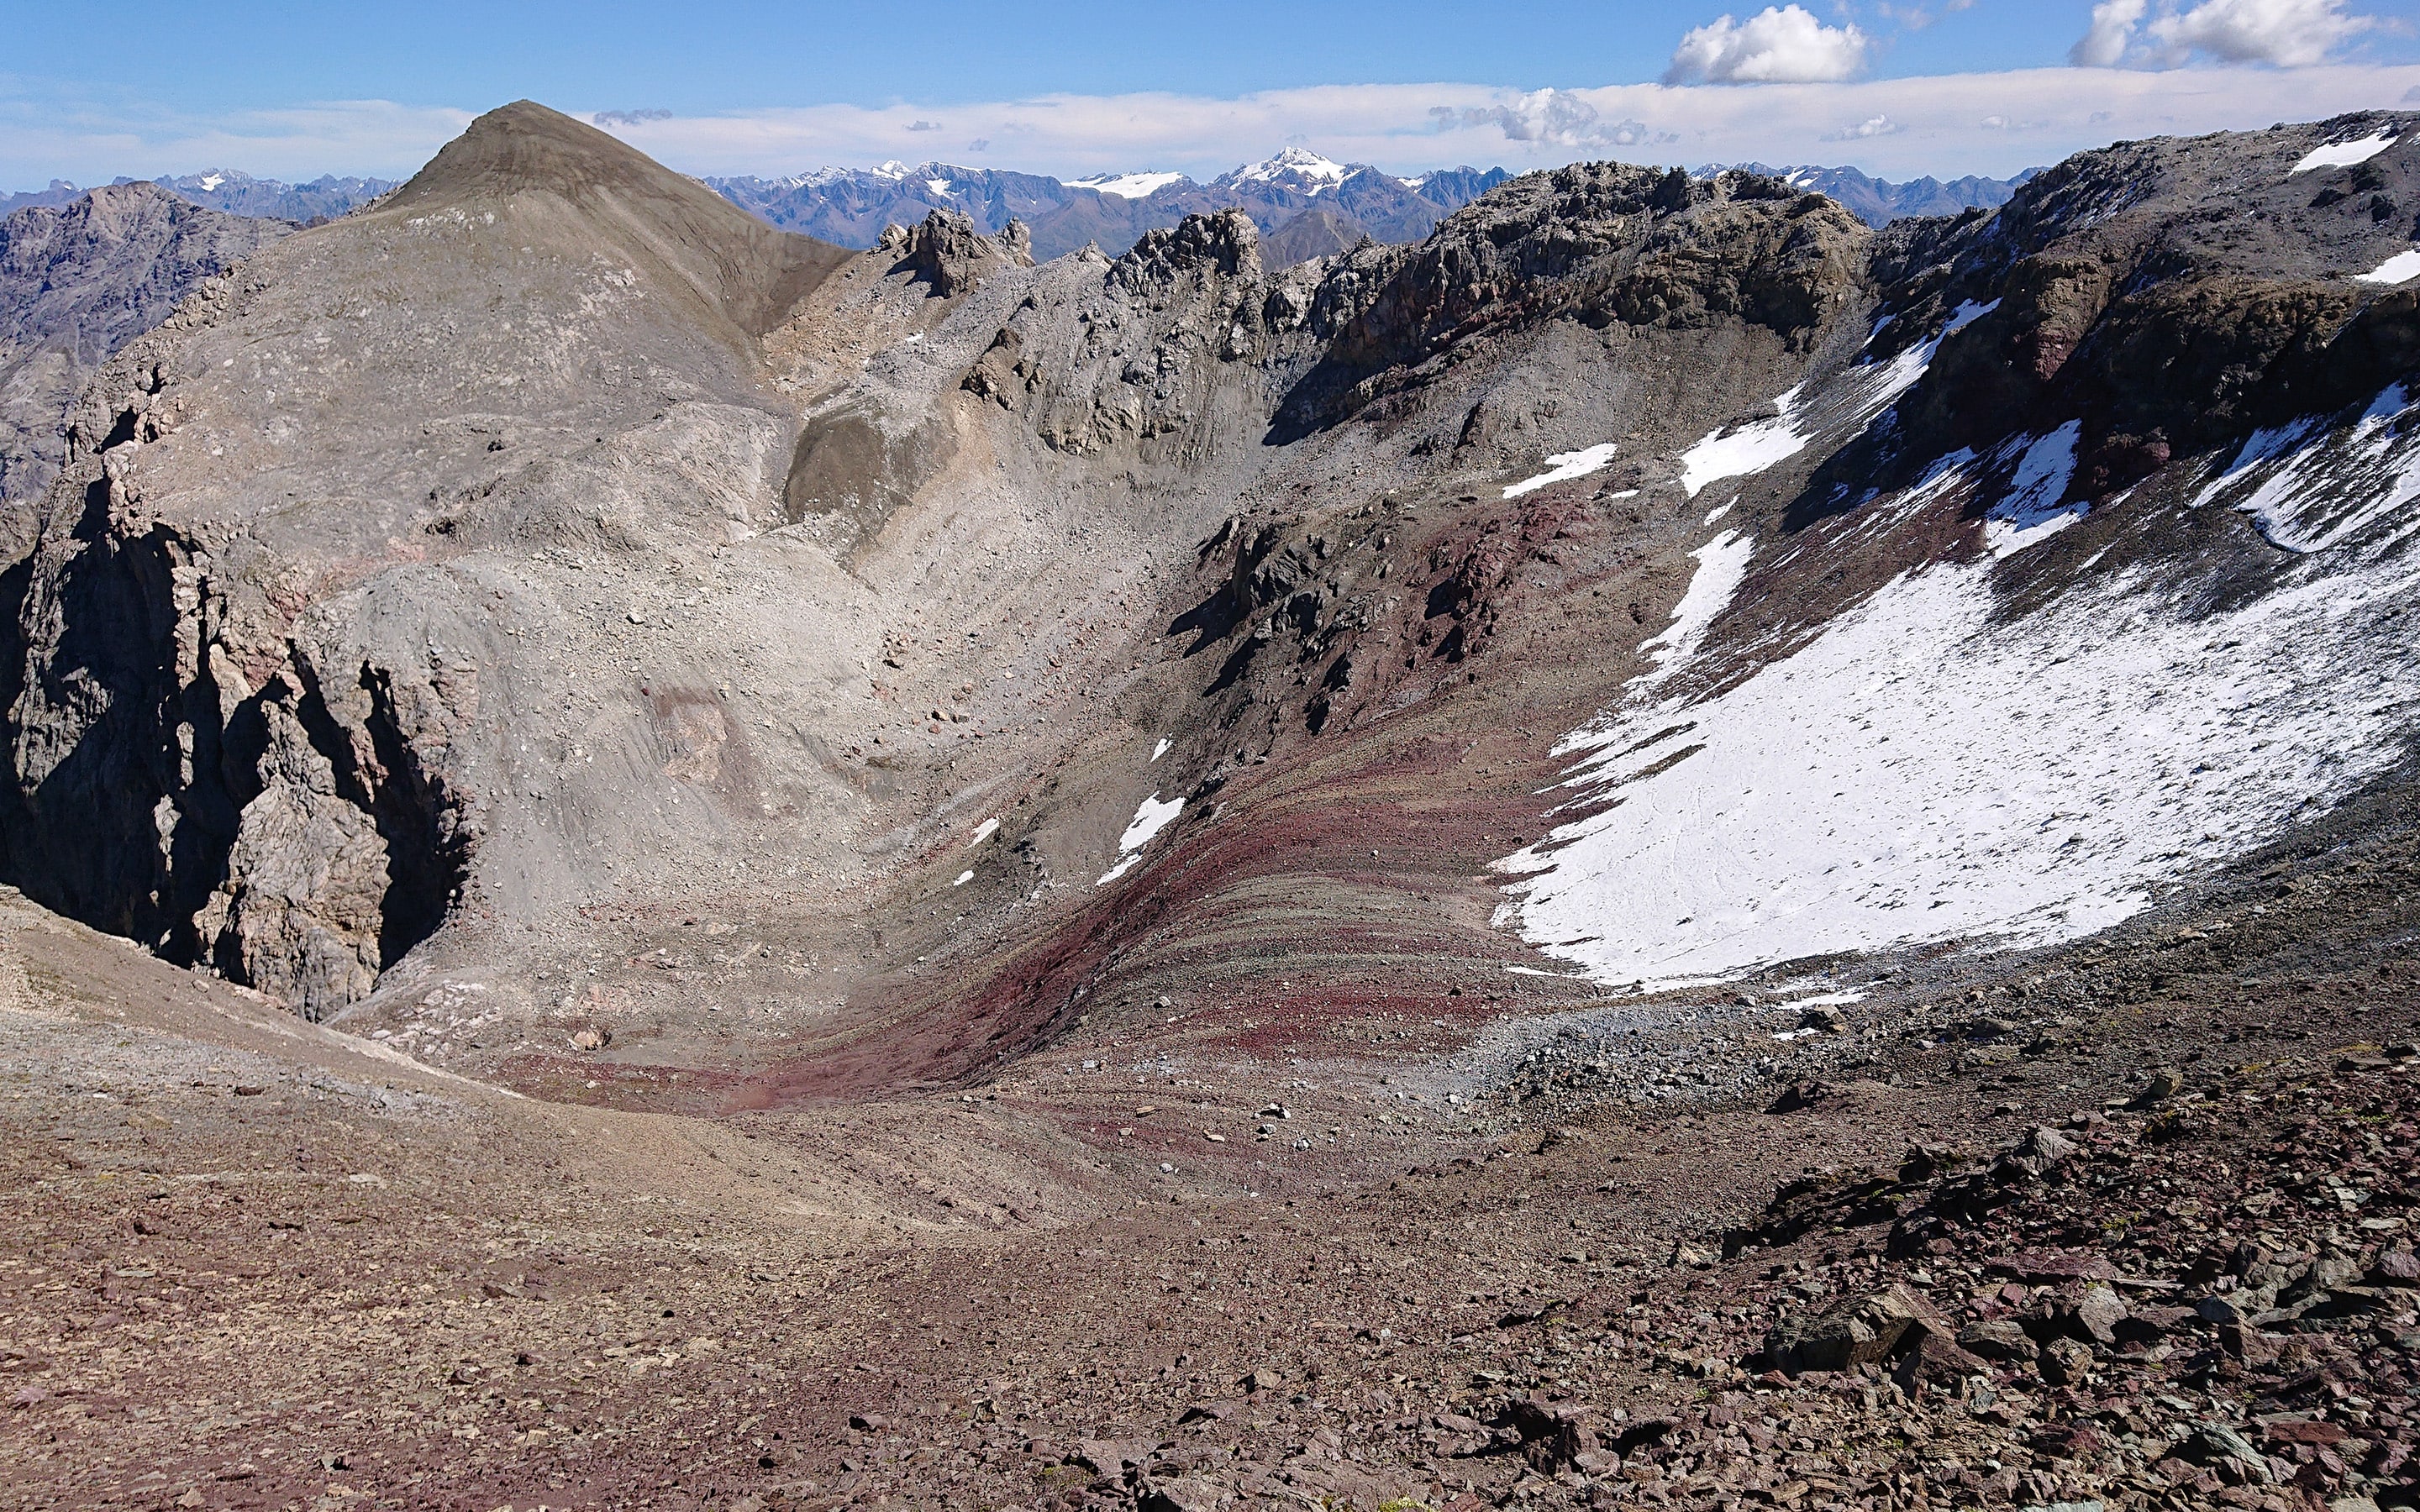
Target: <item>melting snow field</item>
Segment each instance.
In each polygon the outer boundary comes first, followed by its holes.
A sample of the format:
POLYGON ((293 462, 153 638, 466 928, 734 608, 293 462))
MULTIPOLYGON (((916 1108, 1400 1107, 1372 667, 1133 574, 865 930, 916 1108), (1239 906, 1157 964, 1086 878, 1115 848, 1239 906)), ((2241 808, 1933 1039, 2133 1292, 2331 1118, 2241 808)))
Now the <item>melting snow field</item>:
POLYGON ((2420 250, 2409 250, 2389 257, 2369 273, 2354 275, 2354 282, 2385 285, 2397 285, 2420 276, 2420 250))
POLYGON ((2254 434, 2221 477, 2202 489, 2195 501, 2200 506, 2233 493, 2235 507, 2250 515, 2265 538, 2284 549, 2310 554, 2337 545, 2420 499, 2420 416, 2403 384, 2383 389, 2343 439, 2333 445, 2312 443, 2323 432, 2324 420, 2305 421, 2254 434))
MULTIPOLYGON (((2117 576, 2011 621, 1994 619, 1993 558, 1935 564, 1893 581, 1791 656, 1709 698, 1648 700, 1686 655, 1670 626, 1648 645, 1673 655, 1634 687, 1622 711, 1564 740, 1578 806, 1607 805, 1497 864, 1516 878, 1497 920, 1601 980, 1652 989, 1699 983, 1810 955, 1949 939, 2037 944, 2094 932, 2146 906, 2156 885, 2246 850, 2298 817, 2312 817, 2400 758, 2400 732, 2420 691, 2420 640, 2396 628, 2420 566, 2392 548, 2418 523, 2381 529, 2309 563, 2287 587, 2242 607, 2193 621, 2133 574, 2117 576)), ((2307 492, 2357 486, 2361 524, 2420 494, 2398 388, 2356 426, 2303 448, 2311 429, 2247 446, 2229 480, 2258 467, 2307 492)), ((2013 493, 1993 513, 2014 532, 2063 486, 2074 439, 2063 431, 2029 441, 2013 493)), ((1738 576, 1728 536, 1707 545, 1685 604, 1727 599, 1738 576)), ((2336 509, 2318 539, 2344 542, 2355 527, 2336 509)), ((2300 515, 2277 515, 2289 537, 2300 515)))
POLYGON ((1105 885, 1124 875, 1140 861, 1141 849, 1180 814, 1184 802, 1182 797, 1162 802, 1155 792, 1140 805, 1135 816, 1119 840, 1119 860, 1096 881, 1096 887, 1105 885))
POLYGON ((1514 499, 1543 486, 1593 473, 1609 464, 1618 450, 1616 444, 1608 442, 1568 453, 1549 455, 1545 459, 1549 471, 1507 486, 1501 491, 1504 499, 1514 499))
POLYGON ((1699 564, 1667 626, 1656 636, 1641 644, 1640 650, 1649 654, 1655 667, 1638 681, 1638 686, 1653 683, 1680 667, 1694 654, 1714 618, 1727 607, 1744 576, 1753 552, 1754 539, 1726 531, 1691 554, 1699 564))
POLYGON ((2289 177, 2312 170, 2357 165, 2379 154, 2394 144, 2397 139, 2393 134, 2379 133, 2363 138, 2322 145, 2302 158, 2289 171, 2289 177))
POLYGON ((1755 473, 1787 459, 1804 448, 1812 438, 1797 430, 1790 415, 1797 392, 1793 390, 1780 395, 1776 402, 1780 412, 1773 418, 1745 424, 1727 434, 1714 431, 1683 454, 1682 482, 1685 493, 1693 499, 1706 485, 1726 478, 1755 473))
POLYGON ((2059 501, 2073 474, 2081 423, 2071 420, 2051 433, 2031 441, 2020 458, 2009 493, 1989 512, 1985 523, 1986 547, 1994 558, 2005 558, 2036 544, 2084 517, 2089 506, 2081 502, 2063 504, 2059 501))

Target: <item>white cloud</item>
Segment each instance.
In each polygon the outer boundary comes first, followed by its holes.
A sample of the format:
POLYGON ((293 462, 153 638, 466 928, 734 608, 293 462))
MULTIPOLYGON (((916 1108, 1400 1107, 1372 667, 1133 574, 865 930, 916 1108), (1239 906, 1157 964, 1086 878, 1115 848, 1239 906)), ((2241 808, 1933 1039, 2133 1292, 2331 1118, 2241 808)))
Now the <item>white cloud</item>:
POLYGON ((2135 26, 2146 10, 2146 0, 2104 0, 2092 8, 2089 28, 2071 48, 2070 60, 2080 67, 2115 68, 2124 56, 2135 26))
POLYGON ((294 181, 330 173, 397 177, 414 170, 469 124, 477 112, 457 108, 414 106, 381 100, 327 101, 215 116, 179 116, 147 105, 114 106, 89 100, 9 93, 0 78, 0 188, 39 182, 55 176, 82 183, 105 182, 114 177, 161 177, 225 167, 294 181))
POLYGON ((1857 71, 1864 60, 1869 38, 1853 23, 1832 28, 1794 2, 1780 8, 1769 7, 1742 23, 1728 13, 1683 35, 1664 75, 1666 84, 1807 83, 1847 79, 1857 71))
POLYGON ((2304 68, 2320 64, 2340 45, 2377 23, 2372 18, 2348 14, 2343 0, 2208 0, 2184 12, 2164 14, 2151 21, 2146 29, 2164 51, 2164 61, 2180 62, 2196 54, 2227 63, 2259 63, 2287 68, 2304 68))
POLYGON ((1883 136, 1898 134, 1906 129, 1885 115, 1876 115, 1855 124, 1824 133, 1823 140, 1829 142, 1859 141, 1883 136))
POLYGON ((1521 96, 1510 103, 1472 107, 1434 106, 1428 114, 1441 131, 1496 126, 1509 142, 1548 144, 1562 147, 1625 147, 1676 144, 1680 136, 1634 118, 1609 123, 1577 93, 1548 88, 1521 96))

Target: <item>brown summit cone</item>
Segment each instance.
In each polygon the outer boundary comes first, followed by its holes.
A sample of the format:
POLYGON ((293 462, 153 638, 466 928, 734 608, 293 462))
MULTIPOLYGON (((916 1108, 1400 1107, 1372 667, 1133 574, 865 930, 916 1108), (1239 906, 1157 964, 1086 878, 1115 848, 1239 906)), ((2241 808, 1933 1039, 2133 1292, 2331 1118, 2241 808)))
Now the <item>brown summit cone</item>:
POLYGON ((607 133, 544 106, 522 100, 482 115, 375 212, 409 220, 446 211, 513 218, 539 235, 551 231, 617 253, 693 290, 716 314, 752 335, 770 328, 796 300, 850 255, 810 238, 772 229, 690 177, 673 172, 607 133))

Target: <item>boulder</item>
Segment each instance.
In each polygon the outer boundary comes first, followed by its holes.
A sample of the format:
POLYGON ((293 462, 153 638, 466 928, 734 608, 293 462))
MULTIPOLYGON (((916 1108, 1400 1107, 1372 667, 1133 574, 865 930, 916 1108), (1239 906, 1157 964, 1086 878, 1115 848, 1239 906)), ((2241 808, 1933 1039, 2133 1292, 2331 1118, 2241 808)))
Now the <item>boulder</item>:
POLYGON ((2019 1322, 2011 1318, 2000 1318, 1974 1323, 1960 1331, 1955 1341, 1965 1350, 1988 1360, 2030 1364, 2039 1354, 2039 1347, 2019 1322))
POLYGON ((1955 1330, 1923 1297, 1899 1285, 1885 1291, 1849 1298, 1812 1319, 1798 1314, 1784 1319, 1766 1338, 1765 1354, 1782 1369, 1792 1375, 1811 1370, 1839 1370, 1893 1359, 1916 1346, 1929 1333, 1951 1339, 1955 1330))
POLYGON ((2100 1345, 2108 1346, 2117 1343, 2117 1326, 2130 1315, 2128 1305, 2112 1288, 2104 1285, 2087 1287, 2083 1295, 2068 1311, 2068 1319, 2071 1327, 2100 1345))
POLYGON ((2043 1348, 2037 1362, 2037 1367, 2043 1381, 2053 1386, 2067 1386, 2079 1383, 2091 1372, 2093 1358, 2090 1349, 2080 1341, 2068 1337, 2055 1338, 2043 1348))

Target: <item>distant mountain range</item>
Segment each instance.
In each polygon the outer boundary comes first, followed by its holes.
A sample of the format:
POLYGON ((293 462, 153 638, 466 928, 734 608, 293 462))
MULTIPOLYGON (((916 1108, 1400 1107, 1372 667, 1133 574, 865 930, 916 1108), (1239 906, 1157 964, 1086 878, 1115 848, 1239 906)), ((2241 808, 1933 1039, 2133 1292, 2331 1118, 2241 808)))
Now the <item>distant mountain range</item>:
MULTIPOLYGON (((785 177, 708 177, 702 180, 727 199, 772 224, 849 247, 872 247, 887 224, 911 224, 937 208, 966 214, 987 235, 1020 218, 1032 229, 1034 256, 1045 261, 1093 242, 1114 255, 1151 229, 1176 225, 1186 214, 1242 208, 1262 230, 1266 259, 1283 265, 1347 250, 1364 237, 1400 244, 1424 239, 1441 219, 1512 176, 1505 169, 1461 166, 1402 178, 1367 164, 1342 164, 1292 146, 1274 156, 1201 183, 1180 173, 1139 171, 1073 179, 932 162, 912 167, 893 161, 872 168, 825 168, 785 177)), ((2004 180, 1971 176, 1944 182, 1929 177, 1895 184, 1846 167, 1740 164, 1701 166, 1700 177, 1730 165, 1768 173, 1831 196, 1869 224, 2000 206, 2035 170, 2004 180)), ((192 203, 225 213, 302 223, 341 216, 396 187, 385 179, 327 176, 301 185, 215 170, 150 180, 192 203)), ((0 196, 0 216, 29 206, 64 206, 87 191, 63 179, 43 190, 0 196)))
POLYGON ((705 180, 727 198, 771 224, 845 245, 872 246, 886 224, 912 224, 937 208, 965 213, 985 233, 997 232, 1014 216, 1032 230, 1034 256, 1044 261, 1094 242, 1114 255, 1150 229, 1176 225, 1186 214, 1241 208, 1270 239, 1264 253, 1276 261, 1300 260, 1354 245, 1365 234, 1384 242, 1419 241, 1445 216, 1510 177, 1505 169, 1459 167, 1404 179, 1367 165, 1339 163, 1295 147, 1243 166, 1204 184, 1174 172, 1132 172, 1073 180, 940 163, 911 166, 893 162, 869 169, 824 169, 785 178, 723 177, 705 180))
POLYGON ((1776 168, 1757 162, 1707 166, 1696 170, 1699 177, 1709 177, 1726 166, 1779 176, 1798 189, 1824 193, 1876 228, 1900 218, 1956 215, 1971 208, 1993 208, 2006 203, 2019 187, 2041 170, 2031 167, 2005 179, 1969 176, 1946 181, 1928 177, 1897 183, 1872 177, 1854 168, 1807 165, 1776 168))
MULTIPOLYGON (((254 177, 231 170, 213 170, 206 173, 147 179, 191 203, 229 214, 304 223, 341 216, 396 187, 392 180, 328 176, 299 185, 254 177)), ((54 179, 46 190, 0 195, 0 217, 28 206, 65 206, 83 196, 87 190, 62 179, 54 179)), ((112 181, 115 187, 143 181, 122 177, 112 181)))

